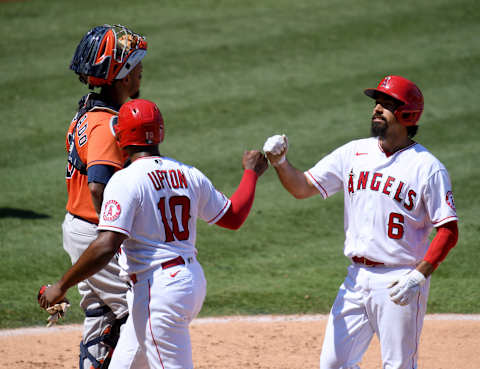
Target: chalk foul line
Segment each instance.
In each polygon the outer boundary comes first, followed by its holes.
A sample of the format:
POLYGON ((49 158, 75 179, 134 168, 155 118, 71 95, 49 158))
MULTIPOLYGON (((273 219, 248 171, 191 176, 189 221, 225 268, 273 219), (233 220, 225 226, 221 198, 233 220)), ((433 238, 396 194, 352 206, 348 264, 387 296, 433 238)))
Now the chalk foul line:
MULTIPOLYGON (((223 324, 233 322, 250 322, 254 323, 287 322, 309 322, 326 320, 329 315, 319 314, 313 315, 267 315, 245 316, 212 317, 198 318, 191 323, 191 326, 206 324, 223 324)), ((34 327, 11 329, 0 330, 0 337, 11 336, 44 334, 49 333, 62 332, 77 331, 81 332, 82 328, 82 324, 73 324, 69 325, 59 325, 48 328, 44 327, 34 327)), ((480 314, 427 314, 424 320, 460 321, 480 321, 480 314)))

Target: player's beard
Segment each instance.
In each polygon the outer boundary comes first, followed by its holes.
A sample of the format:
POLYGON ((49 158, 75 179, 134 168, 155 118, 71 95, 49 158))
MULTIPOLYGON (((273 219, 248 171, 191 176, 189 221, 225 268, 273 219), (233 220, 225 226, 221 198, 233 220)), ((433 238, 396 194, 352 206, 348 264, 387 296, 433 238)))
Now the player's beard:
POLYGON ((387 131, 388 127, 386 123, 387 122, 379 123, 372 120, 371 129, 371 135, 372 137, 376 137, 385 138, 386 136, 387 131))

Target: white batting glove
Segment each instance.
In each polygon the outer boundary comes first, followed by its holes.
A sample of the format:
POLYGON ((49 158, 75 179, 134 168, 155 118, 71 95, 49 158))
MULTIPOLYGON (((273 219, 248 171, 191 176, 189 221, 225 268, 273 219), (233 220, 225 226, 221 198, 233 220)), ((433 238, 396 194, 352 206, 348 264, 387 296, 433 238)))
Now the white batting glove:
POLYGON ((387 288, 391 289, 390 294, 390 299, 395 303, 399 305, 407 305, 412 299, 419 291, 421 286, 425 283, 426 279, 424 275, 420 272, 415 269, 410 272, 398 278, 391 283, 387 288))
POLYGON ((288 148, 288 137, 284 134, 282 135, 275 135, 268 138, 265 142, 263 148, 264 153, 266 154, 268 153, 276 156, 281 155, 275 162, 270 161, 273 166, 276 166, 283 163, 286 159, 286 155, 288 148))

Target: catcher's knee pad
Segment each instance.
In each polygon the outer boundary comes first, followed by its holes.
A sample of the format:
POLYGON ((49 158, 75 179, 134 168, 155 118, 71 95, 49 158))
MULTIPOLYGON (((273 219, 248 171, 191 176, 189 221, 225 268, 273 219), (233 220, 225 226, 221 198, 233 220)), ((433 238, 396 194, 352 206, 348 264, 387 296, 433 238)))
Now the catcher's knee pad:
MULTIPOLYGON (((80 348, 79 369, 107 369, 114 349, 118 341, 121 327, 126 321, 128 317, 128 314, 120 319, 115 319, 103 327, 98 336, 91 338, 88 342, 80 341, 80 348), (88 367, 84 367, 86 363, 88 367)), ((112 312, 108 306, 104 306, 97 309, 86 310, 85 315, 89 318, 96 317, 100 318, 112 312)))

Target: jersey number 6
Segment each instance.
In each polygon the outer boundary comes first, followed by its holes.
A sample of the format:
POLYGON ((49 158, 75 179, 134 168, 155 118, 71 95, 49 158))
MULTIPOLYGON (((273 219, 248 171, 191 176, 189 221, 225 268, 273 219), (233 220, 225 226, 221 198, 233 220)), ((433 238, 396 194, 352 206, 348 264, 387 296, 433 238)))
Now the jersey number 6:
POLYGON ((189 236, 188 222, 190 217, 190 199, 185 196, 172 196, 168 201, 168 205, 170 210, 172 227, 171 228, 167 219, 165 205, 166 207, 166 197, 161 197, 158 203, 158 208, 160 211, 165 231, 165 242, 171 242, 176 240, 180 241, 187 240, 189 236), (178 219, 176 211, 177 207, 180 208, 181 214, 181 220, 182 230, 180 230, 178 219))
POLYGON ((388 229, 388 236, 393 239, 400 239, 403 237, 404 231, 404 226, 403 228, 404 220, 404 216, 401 214, 391 212, 389 216, 388 229))

